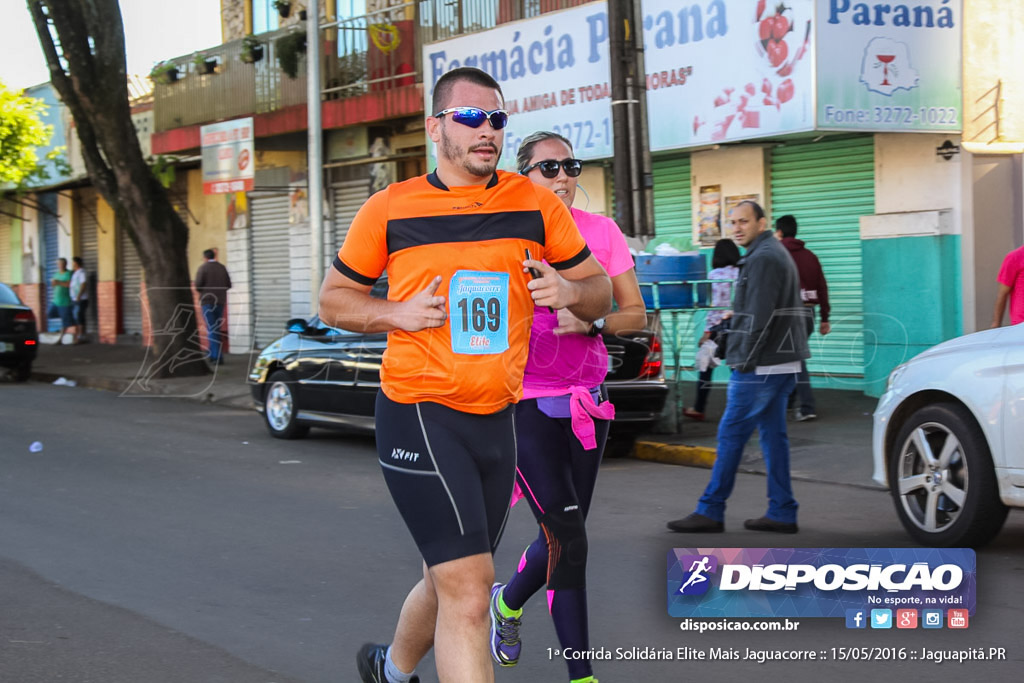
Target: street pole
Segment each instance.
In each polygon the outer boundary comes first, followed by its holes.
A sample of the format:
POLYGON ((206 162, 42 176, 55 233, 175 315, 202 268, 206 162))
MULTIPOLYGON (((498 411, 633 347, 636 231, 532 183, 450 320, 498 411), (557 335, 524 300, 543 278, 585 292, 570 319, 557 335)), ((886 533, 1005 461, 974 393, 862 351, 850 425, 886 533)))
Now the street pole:
POLYGON ((646 79, 644 67, 641 6, 637 0, 621 0, 608 3, 610 50, 610 72, 612 101, 613 169, 616 221, 627 236, 650 238, 654 235, 653 214, 653 179, 650 160, 646 111, 646 79))
POLYGON ((307 192, 310 227, 310 279, 311 313, 317 313, 320 286, 324 276, 323 182, 322 153, 321 85, 321 45, 319 31, 319 0, 306 0, 307 18, 307 100, 308 146, 307 192))

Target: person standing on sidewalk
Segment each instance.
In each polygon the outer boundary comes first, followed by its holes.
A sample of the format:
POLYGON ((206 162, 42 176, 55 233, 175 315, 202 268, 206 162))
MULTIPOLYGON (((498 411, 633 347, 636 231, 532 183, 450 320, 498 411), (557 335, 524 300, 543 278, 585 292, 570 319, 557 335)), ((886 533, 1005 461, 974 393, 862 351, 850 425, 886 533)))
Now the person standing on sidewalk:
POLYGON ((199 297, 202 312, 207 329, 208 351, 208 358, 211 363, 218 364, 223 361, 222 351, 223 343, 223 325, 227 291, 232 285, 227 268, 216 260, 216 253, 214 249, 207 249, 203 251, 204 261, 197 271, 194 284, 199 297))
MULTIPOLYGON (((805 247, 805 243, 797 238, 797 221, 793 215, 785 215, 778 218, 775 224, 775 235, 787 249, 796 264, 800 280, 800 293, 803 303, 811 312, 808 322, 808 337, 814 330, 814 308, 820 305, 821 319, 819 332, 823 337, 831 331, 829 319, 830 311, 827 283, 819 261, 815 254, 805 247)), ((816 419, 816 406, 806 362, 804 359, 801 363, 801 370, 797 377, 795 397, 799 402, 794 418, 797 422, 816 419)))
POLYGON ((60 257, 58 261, 58 271, 52 279, 53 295, 52 305, 54 310, 47 317, 59 317, 61 321, 61 331, 56 343, 62 345, 64 337, 74 325, 74 319, 72 303, 69 291, 72 274, 67 267, 67 259, 60 257))
POLYGON ((83 264, 83 260, 79 255, 72 258, 72 275, 69 288, 69 293, 73 306, 73 315, 75 323, 74 344, 82 343, 82 336, 86 333, 87 313, 89 301, 88 292, 88 276, 83 264))
POLYGON ((1010 324, 1015 325, 1024 322, 1024 245, 1008 253, 1003 262, 997 277, 999 289, 993 315, 991 328, 997 328, 1001 326, 1008 299, 1010 304, 1010 324))
POLYGON ((320 291, 320 317, 329 325, 358 332, 388 332, 375 413, 378 456, 388 489, 424 560, 423 579, 408 593, 390 646, 367 643, 357 653, 357 666, 363 683, 404 683, 415 680, 414 668, 433 646, 439 679, 448 683, 488 683, 495 678, 488 645, 490 593, 494 579, 493 555, 507 519, 515 477, 516 458, 514 404, 520 399, 534 307, 568 308, 581 321, 594 322, 611 311, 611 281, 590 251, 564 204, 551 192, 520 175, 497 170, 508 116, 499 84, 480 69, 465 67, 446 72, 435 84, 425 131, 437 147, 437 169, 430 174, 394 184, 372 196, 358 212, 320 291), (371 287, 386 269, 390 281, 387 301, 370 297, 371 287))
POLYGON ((786 406, 802 361, 809 357, 806 317, 810 314, 801 303, 799 277, 795 264, 781 243, 773 237, 761 206, 750 200, 739 203, 728 215, 736 241, 747 250, 739 264, 740 272, 736 287, 730 329, 727 335, 726 363, 733 369, 728 388, 726 411, 719 424, 717 453, 710 480, 693 513, 684 518, 668 522, 668 528, 676 532, 702 533, 723 532, 726 502, 732 491, 745 444, 757 427, 767 470, 768 510, 763 517, 746 520, 744 527, 750 530, 796 534, 798 505, 792 494, 789 466, 789 445, 786 426, 786 406))
POLYGON ((593 323, 578 319, 570 310, 535 307, 521 401, 515 406, 517 458, 516 479, 519 492, 528 503, 540 527, 539 534, 523 554, 516 571, 505 585, 496 582, 491 592, 491 655, 501 667, 516 666, 521 649, 519 630, 523 605, 546 584, 548 604, 572 683, 596 683, 590 661, 586 594, 587 544, 585 520, 589 510, 613 411, 603 384, 608 371, 608 353, 600 333, 616 334, 645 328, 646 312, 625 236, 613 220, 572 207, 583 162, 574 158, 571 142, 557 133, 542 131, 525 137, 517 154, 517 170, 533 182, 554 192, 565 204, 595 257, 611 278, 616 311, 593 323))
MULTIPOLYGON (((727 307, 731 305, 734 282, 739 272, 736 266, 741 257, 738 247, 732 239, 725 238, 717 241, 712 256, 712 269, 708 274, 708 279, 726 281, 712 284, 712 307, 727 307)), ((682 412, 684 416, 697 421, 704 421, 707 400, 711 388, 714 363, 709 363, 708 367, 700 372, 697 386, 696 401, 693 407, 687 408, 682 412)), ((720 337, 716 342, 721 344, 724 337, 720 332, 725 316, 726 311, 714 310, 708 313, 705 322, 705 330, 698 345, 702 345, 714 336, 720 337)))

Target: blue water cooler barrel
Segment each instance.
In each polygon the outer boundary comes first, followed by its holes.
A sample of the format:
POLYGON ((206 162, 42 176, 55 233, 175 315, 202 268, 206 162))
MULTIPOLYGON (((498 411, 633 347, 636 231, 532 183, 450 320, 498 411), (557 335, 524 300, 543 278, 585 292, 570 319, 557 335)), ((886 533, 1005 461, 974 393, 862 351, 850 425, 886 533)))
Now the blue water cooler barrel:
POLYGON ((659 284, 663 282, 679 282, 706 279, 706 264, 704 255, 698 254, 660 255, 641 254, 636 256, 636 274, 645 304, 649 308, 691 308, 695 306, 694 297, 696 293, 696 306, 707 306, 708 285, 704 284, 699 285, 685 284, 659 284), (652 283, 658 283, 658 300, 656 303, 652 283))

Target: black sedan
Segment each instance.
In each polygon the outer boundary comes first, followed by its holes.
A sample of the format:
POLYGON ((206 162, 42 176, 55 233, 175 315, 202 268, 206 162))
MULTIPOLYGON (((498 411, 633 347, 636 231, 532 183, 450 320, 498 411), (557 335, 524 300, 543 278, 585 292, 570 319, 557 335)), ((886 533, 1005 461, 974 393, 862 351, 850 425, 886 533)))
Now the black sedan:
POLYGON ((8 285, 0 283, 0 367, 7 368, 15 381, 26 381, 31 373, 31 368, 37 352, 38 340, 36 317, 32 309, 25 305, 8 285))
MULTIPOLYGON (((312 426, 372 431, 374 427, 374 403, 380 384, 379 372, 387 334, 362 334, 331 328, 314 317, 308 320, 298 318, 288 321, 285 335, 267 346, 256 359, 249 376, 252 394, 271 436, 287 439, 304 437, 312 426)), ((609 352, 609 372, 606 382, 610 399, 617 409, 607 450, 610 456, 625 455, 631 449, 637 434, 649 430, 659 419, 669 392, 663 376, 660 338, 653 331, 639 331, 631 334, 605 335, 604 340, 609 352)))

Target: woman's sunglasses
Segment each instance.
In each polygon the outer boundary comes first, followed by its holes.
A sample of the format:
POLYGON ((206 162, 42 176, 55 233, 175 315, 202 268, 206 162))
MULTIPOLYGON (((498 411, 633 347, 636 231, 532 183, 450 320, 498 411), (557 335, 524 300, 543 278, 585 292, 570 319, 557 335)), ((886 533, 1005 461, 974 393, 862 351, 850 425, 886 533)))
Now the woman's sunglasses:
POLYGON ((543 177, 550 179, 557 177, 560 168, 563 169, 568 177, 578 177, 582 169, 583 161, 579 159, 569 158, 560 161, 551 159, 543 160, 530 165, 520 172, 525 176, 535 168, 539 168, 543 177))
POLYGON ((499 130, 505 127, 508 121, 508 111, 499 109, 489 112, 476 107, 452 107, 433 115, 437 119, 450 114, 453 121, 474 128, 480 127, 485 121, 489 121, 493 129, 499 130))

